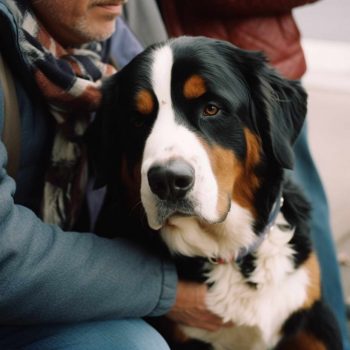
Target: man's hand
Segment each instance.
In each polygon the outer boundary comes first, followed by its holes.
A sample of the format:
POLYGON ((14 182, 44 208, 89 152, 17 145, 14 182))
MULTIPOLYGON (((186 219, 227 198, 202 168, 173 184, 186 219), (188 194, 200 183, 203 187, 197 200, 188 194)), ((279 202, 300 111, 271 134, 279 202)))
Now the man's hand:
POLYGON ((177 292, 175 304, 167 315, 167 317, 176 322, 184 325, 201 328, 210 331, 216 331, 223 327, 232 326, 232 323, 228 323, 224 324, 222 319, 208 310, 205 302, 207 290, 207 285, 190 282, 179 281, 177 289, 177 292))

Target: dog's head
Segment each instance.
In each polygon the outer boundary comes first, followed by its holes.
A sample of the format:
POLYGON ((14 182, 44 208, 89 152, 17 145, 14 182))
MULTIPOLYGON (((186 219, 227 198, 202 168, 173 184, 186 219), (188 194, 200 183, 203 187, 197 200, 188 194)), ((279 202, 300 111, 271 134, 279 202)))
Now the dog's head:
POLYGON ((105 84, 103 102, 94 126, 95 139, 102 143, 96 146, 97 168, 102 171, 106 182, 117 181, 117 175, 130 194, 140 195, 150 225, 153 229, 171 229, 178 217, 194 217, 205 225, 224 221, 233 204, 248 211, 255 220, 259 215, 259 203, 263 189, 280 180, 283 168, 293 168, 292 145, 303 123, 306 112, 306 95, 298 82, 285 80, 268 66, 262 53, 243 51, 226 42, 200 37, 182 37, 147 49, 105 84))

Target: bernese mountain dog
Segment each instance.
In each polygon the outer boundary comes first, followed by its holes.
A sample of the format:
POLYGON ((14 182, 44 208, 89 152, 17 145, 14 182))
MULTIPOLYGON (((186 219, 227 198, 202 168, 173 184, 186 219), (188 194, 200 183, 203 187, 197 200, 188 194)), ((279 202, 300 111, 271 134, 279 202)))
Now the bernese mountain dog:
POLYGON ((167 338, 173 349, 308 350, 337 350, 342 348, 335 319, 322 300, 319 265, 310 240, 309 219, 310 208, 300 191, 289 179, 286 170, 293 168, 293 144, 303 124, 306 115, 307 95, 298 81, 286 80, 270 67, 261 53, 242 50, 227 42, 201 37, 180 37, 148 48, 118 73, 104 83, 102 105, 91 128, 90 136, 93 140, 91 150, 100 184, 107 183, 107 199, 99 222, 125 222, 130 239, 153 242, 161 241, 160 248, 172 254, 181 277, 208 283, 207 305, 212 312, 233 323, 233 327, 213 332, 180 325, 174 325, 175 338, 167 338))

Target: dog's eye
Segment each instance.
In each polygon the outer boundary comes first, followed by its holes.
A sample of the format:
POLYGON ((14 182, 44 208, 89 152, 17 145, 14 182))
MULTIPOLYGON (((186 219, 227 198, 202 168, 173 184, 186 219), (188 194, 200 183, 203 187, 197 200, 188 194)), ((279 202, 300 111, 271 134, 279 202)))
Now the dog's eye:
POLYGON ((208 104, 204 109, 203 111, 203 115, 206 116, 215 116, 219 111, 219 107, 215 106, 217 105, 212 104, 208 104))

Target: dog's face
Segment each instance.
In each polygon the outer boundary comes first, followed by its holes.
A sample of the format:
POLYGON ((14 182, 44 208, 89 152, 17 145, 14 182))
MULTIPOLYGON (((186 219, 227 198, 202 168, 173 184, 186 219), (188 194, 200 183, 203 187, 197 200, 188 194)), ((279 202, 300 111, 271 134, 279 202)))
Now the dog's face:
MULTIPOLYGON (((233 207, 240 208, 249 214, 249 220, 258 219, 259 213, 257 192, 284 168, 291 168, 293 160, 291 147, 302 125, 306 112, 306 95, 297 82, 286 81, 268 67, 262 54, 240 50, 226 42, 203 38, 182 37, 146 50, 115 76, 106 83, 103 103, 94 127, 102 142, 97 153, 98 167, 110 175, 107 181, 116 181, 115 176, 119 176, 124 186, 137 197, 139 193, 151 228, 160 229, 170 235, 177 226, 178 220, 196 220, 202 227, 223 222, 233 207)), ((204 239, 194 235, 191 240, 204 239)))

